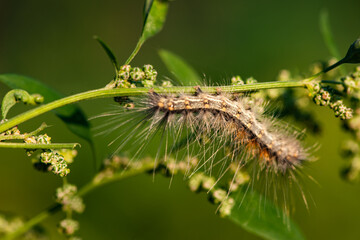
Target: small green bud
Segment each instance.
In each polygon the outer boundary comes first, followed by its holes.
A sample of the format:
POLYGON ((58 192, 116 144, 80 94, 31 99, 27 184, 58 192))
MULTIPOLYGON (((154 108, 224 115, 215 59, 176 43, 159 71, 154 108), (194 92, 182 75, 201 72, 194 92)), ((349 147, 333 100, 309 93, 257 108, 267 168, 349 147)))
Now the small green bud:
POLYGON ((155 82, 157 77, 157 73, 158 74, 156 70, 154 69, 153 69, 149 71, 145 71, 145 77, 147 80, 151 80, 155 82))
POLYGON ((141 80, 145 78, 145 74, 142 70, 141 72, 141 69, 137 67, 133 69, 130 73, 131 79, 135 81, 137 81, 141 80))
POLYGON ((77 151, 72 149, 63 149, 56 151, 56 152, 62 156, 63 156, 64 160, 69 164, 73 163, 74 159, 77 155, 77 151))
POLYGON ((56 200, 58 203, 65 204, 77 193, 77 188, 75 185, 69 184, 64 184, 63 186, 56 189, 56 200))
POLYGON ((63 210, 66 211, 74 211, 78 213, 83 213, 85 209, 85 206, 81 197, 75 196, 71 198, 70 198, 68 202, 67 203, 63 205, 63 210))
POLYGON ((204 177, 203 173, 197 173, 193 175, 189 180, 189 187, 191 191, 196 192, 200 191, 202 182, 203 181, 203 177, 204 177))
POLYGON ((233 86, 244 85, 244 82, 239 75, 235 76, 231 78, 231 83, 233 86))
POLYGON ((235 202, 233 198, 228 198, 222 202, 220 207, 219 210, 219 214, 221 217, 225 217, 230 215, 233 208, 235 204, 235 202))
POLYGON ((131 66, 129 65, 122 65, 120 68, 121 71, 130 72, 131 70, 131 66))
POLYGON ((118 77, 120 78, 118 79, 124 80, 128 80, 130 76, 130 73, 127 71, 119 71, 118 77))
POLYGON ((171 82, 169 81, 163 81, 162 83, 162 87, 172 87, 173 86, 171 82))
POLYGON ((286 69, 282 70, 281 70, 277 78, 277 81, 287 81, 291 80, 291 74, 289 70, 284 70, 286 69))
POLYGON ((250 84, 257 83, 257 80, 252 77, 251 77, 246 80, 246 84, 250 84))
POLYGON ((350 166, 346 167, 342 172, 342 176, 347 180, 353 182, 358 181, 360 176, 360 160, 359 156, 355 156, 351 161, 351 162, 350 166))
POLYGON ((149 64, 147 64, 143 66, 143 71, 146 72, 144 73, 149 72, 153 70, 153 66, 149 64))
POLYGON ((37 143, 42 144, 50 144, 51 142, 51 137, 50 137, 46 134, 42 135, 39 135, 37 138, 37 143))
POLYGON ((69 236, 69 235, 73 235, 79 228, 79 223, 76 221, 72 219, 63 219, 59 224, 59 229, 58 227, 59 232, 69 236))
POLYGON ((216 181, 213 177, 209 177, 205 176, 203 178, 202 184, 202 188, 206 190, 211 190, 214 186, 216 182, 216 181))
POLYGON ((223 202, 227 197, 227 192, 225 190, 221 189, 218 189, 214 191, 211 194, 210 199, 213 203, 217 204, 223 202))
POLYGON ((142 81, 143 86, 149 88, 153 87, 154 85, 154 81, 149 80, 146 80, 142 81))
POLYGON ((358 152, 359 154, 359 145, 356 141, 350 140, 348 140, 343 142, 341 147, 342 155, 345 157, 354 157, 358 152))

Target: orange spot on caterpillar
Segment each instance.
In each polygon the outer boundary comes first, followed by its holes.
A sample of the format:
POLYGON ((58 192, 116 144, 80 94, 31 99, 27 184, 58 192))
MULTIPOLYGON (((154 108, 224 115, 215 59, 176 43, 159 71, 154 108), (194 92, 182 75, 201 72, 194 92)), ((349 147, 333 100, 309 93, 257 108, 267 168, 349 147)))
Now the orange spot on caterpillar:
POLYGON ((261 150, 259 155, 260 157, 261 158, 265 160, 267 162, 268 162, 272 159, 270 159, 270 155, 268 151, 266 150, 268 149, 265 149, 261 150))
POLYGON ((248 150, 252 155, 256 155, 257 151, 259 147, 258 143, 254 140, 256 139, 254 139, 250 140, 247 144, 247 146, 246 146, 248 150))

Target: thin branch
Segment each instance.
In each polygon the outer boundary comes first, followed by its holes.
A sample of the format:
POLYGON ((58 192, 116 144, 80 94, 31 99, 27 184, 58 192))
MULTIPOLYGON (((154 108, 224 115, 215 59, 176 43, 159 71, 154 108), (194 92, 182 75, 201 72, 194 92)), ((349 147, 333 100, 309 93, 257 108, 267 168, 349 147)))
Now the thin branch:
POLYGON ((0 148, 12 148, 31 149, 73 149, 78 146, 80 146, 80 144, 76 143, 62 143, 44 144, 40 144, 22 143, 16 143, 0 142, 0 148))
MULTIPOLYGON (((129 96, 144 95, 149 92, 149 88, 142 88, 132 88, 110 89, 99 89, 85 92, 66 97, 41 106, 18 115, 6 122, 0 125, 0 133, 5 131, 10 128, 35 117, 52 110, 63 106, 84 100, 121 96, 129 96)), ((282 88, 303 87, 310 82, 300 81, 279 81, 277 82, 269 82, 249 84, 238 86, 207 86, 201 87, 203 92, 212 93, 217 93, 219 89, 223 92, 234 92, 232 93, 241 92, 254 91, 264 89, 282 88)), ((194 87, 190 86, 181 86, 177 87, 170 87, 166 88, 160 87, 153 88, 154 91, 160 94, 165 93, 194 93, 195 91, 194 87)))
POLYGON ((45 123, 42 123, 40 127, 37 129, 29 133, 26 133, 18 135, 0 135, 0 141, 7 140, 21 140, 26 138, 37 134, 49 126, 45 123))

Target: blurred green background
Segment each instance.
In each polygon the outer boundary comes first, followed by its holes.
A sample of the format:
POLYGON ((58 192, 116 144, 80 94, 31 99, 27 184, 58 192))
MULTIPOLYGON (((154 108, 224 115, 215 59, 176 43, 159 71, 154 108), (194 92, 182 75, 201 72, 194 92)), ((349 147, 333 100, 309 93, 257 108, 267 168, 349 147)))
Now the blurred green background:
MULTIPOLYGON (((246 77, 252 76, 261 81, 273 80, 279 71, 283 68, 305 73, 312 62, 331 58, 321 37, 318 21, 320 10, 325 8, 329 11, 331 24, 340 51, 344 54, 351 43, 359 36, 360 4, 358 0, 329 1, 321 0, 287 1, 272 1, 228 0, 220 1, 179 0, 171 2, 166 24, 162 32, 146 43, 131 65, 141 66, 146 63, 153 64, 162 78, 171 76, 159 59, 157 52, 162 47, 182 56, 211 82, 222 82, 236 74, 246 77)), ((92 38, 94 34, 98 35, 113 48, 120 62, 124 62, 134 47, 141 32, 143 0, 59 1, 46 0, 28 1, 0 0, 0 72, 22 74, 36 78, 68 95, 105 86, 113 77, 112 66, 103 51, 92 38)), ((169 189, 169 179, 158 175, 153 182, 151 175, 143 175, 100 188, 85 197, 86 213, 77 216, 81 224, 79 235, 86 239, 259 239, 230 222, 215 215, 215 207, 208 203, 204 194, 197 195, 190 192, 181 176, 176 177, 169 189)), ((308 239, 356 239, 360 234, 360 185, 346 183, 338 177, 340 169, 345 163, 338 153, 341 141, 347 136, 341 132, 339 120, 334 118, 332 112, 326 108, 314 107, 316 118, 321 120, 324 131, 320 137, 310 137, 310 143, 317 142, 322 146, 315 154, 318 158, 306 171, 318 181, 319 185, 311 183, 304 187, 312 194, 308 211, 299 200, 294 217, 308 239)), ((45 174, 34 170, 24 151, 0 149, 0 211, 33 216, 52 204, 55 188, 61 185, 61 179, 53 174, 45 174)), ((44 121, 53 126, 46 131, 55 142, 79 142, 83 145, 76 160, 71 168, 70 181, 80 186, 86 183, 94 173, 90 149, 86 143, 68 131, 63 123, 49 112, 22 125, 21 129, 32 129, 44 121)), ((108 110, 113 103, 112 99, 86 101, 80 104, 88 116, 94 116, 108 110)), ((56 224, 62 217, 60 213, 43 222, 53 239, 64 239, 56 233, 56 224)), ((106 145, 111 139, 95 138, 99 159, 108 155, 106 145)), ((10 111, 10 117, 28 108, 20 105, 10 111)), ((0 96, 4 95, 8 89, 1 85, 0 96)))

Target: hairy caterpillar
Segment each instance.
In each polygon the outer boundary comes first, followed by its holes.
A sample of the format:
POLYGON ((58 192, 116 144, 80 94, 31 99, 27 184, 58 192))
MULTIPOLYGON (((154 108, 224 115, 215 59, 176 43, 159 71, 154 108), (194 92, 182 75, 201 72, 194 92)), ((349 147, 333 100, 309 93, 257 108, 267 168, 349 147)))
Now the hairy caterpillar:
POLYGON ((146 148, 149 143, 156 144, 156 158, 166 159, 172 157, 179 161, 186 161, 192 157, 197 157, 199 161, 198 165, 189 175, 202 168, 210 174, 216 169, 220 180, 230 167, 230 163, 236 163, 239 169, 244 167, 252 173, 251 180, 253 184, 258 183, 277 201, 283 202, 285 207, 289 192, 287 188, 290 182, 295 182, 298 187, 306 203, 302 189, 295 175, 309 159, 308 150, 303 147, 299 139, 300 132, 294 131, 289 131, 285 125, 265 114, 264 105, 246 96, 236 96, 229 94, 210 94, 202 92, 200 87, 196 87, 196 94, 159 94, 151 90, 145 99, 135 100, 134 107, 126 112, 111 112, 102 116, 113 116, 109 121, 101 126, 106 128, 102 133, 106 133, 122 132, 110 143, 121 142, 115 152, 124 150, 126 146, 135 148, 134 159, 154 151, 154 147, 146 148), (282 195, 281 199, 278 198, 279 189, 282 195), (115 125, 109 129, 109 125, 115 125))
POLYGON ((271 129, 271 121, 267 121, 264 117, 257 113, 249 106, 244 105, 244 102, 238 101, 234 101, 222 95, 211 95, 204 93, 198 87, 196 96, 189 96, 185 95, 177 97, 172 96, 160 95, 154 92, 150 92, 148 104, 150 108, 149 110, 152 114, 157 115, 159 111, 164 113, 163 118, 168 122, 172 117, 172 115, 180 114, 185 122, 203 122, 203 127, 207 132, 211 127, 222 131, 230 137, 233 145, 243 146, 254 155, 258 155, 261 162, 262 167, 269 168, 275 172, 279 171, 285 173, 289 168, 293 169, 302 164, 302 161, 306 160, 308 155, 301 145, 296 136, 287 135, 285 131, 271 129))

